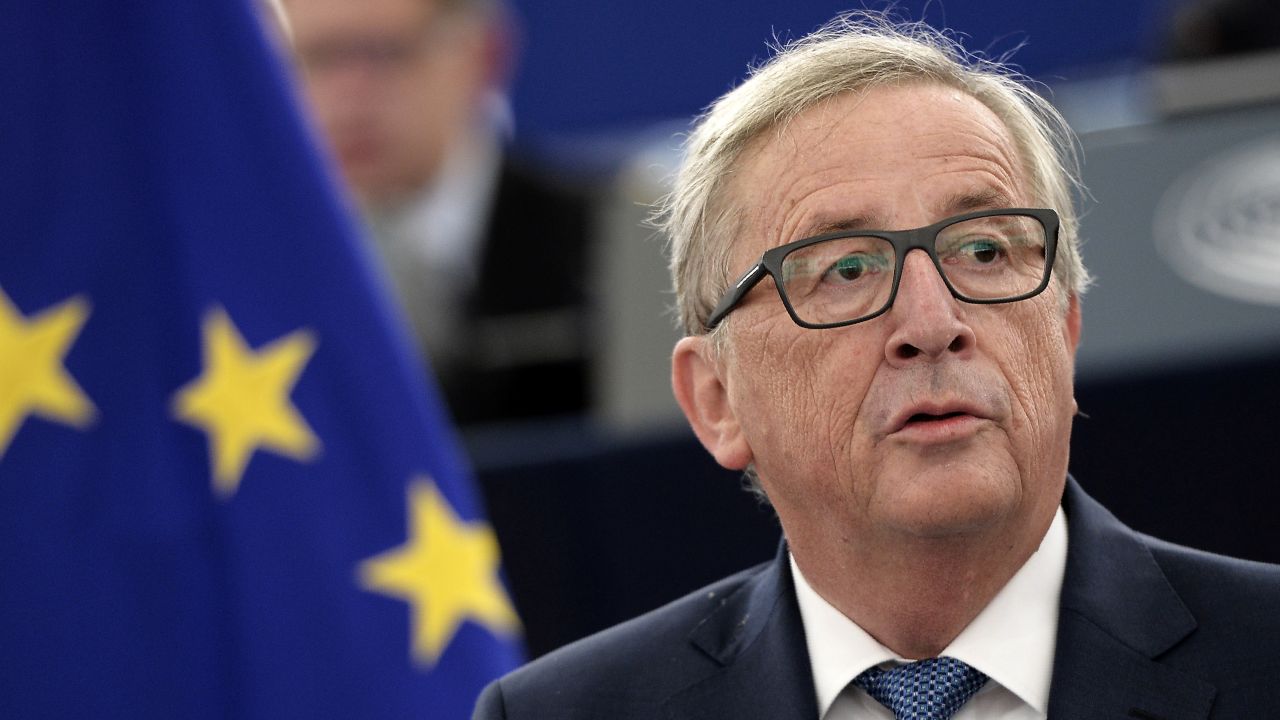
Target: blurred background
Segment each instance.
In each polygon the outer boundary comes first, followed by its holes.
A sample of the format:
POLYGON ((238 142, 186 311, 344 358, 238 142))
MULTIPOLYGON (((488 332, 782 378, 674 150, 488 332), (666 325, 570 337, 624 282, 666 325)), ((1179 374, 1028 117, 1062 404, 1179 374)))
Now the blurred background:
MULTIPOLYGON (((353 194, 461 427, 502 547, 509 582, 533 656, 689 592, 707 581, 768 558, 777 548, 778 526, 694 441, 670 395, 667 364, 675 333, 661 241, 644 223, 678 161, 680 136, 697 113, 769 55, 769 44, 808 34, 844 7, 812 1, 594 3, 516 0, 505 6, 483 0, 377 0, 350 18, 325 7, 335 0, 287 0, 304 84, 322 133, 340 137, 334 163, 353 181, 353 194), (356 117, 399 83, 420 88, 408 73, 433 52, 474 59, 472 74, 457 64, 444 75, 471 88, 431 91, 422 101, 432 107, 453 96, 466 104, 445 159, 423 161, 417 180, 388 188, 352 168, 376 154, 379 118, 356 117), (443 250, 414 232, 439 226, 440 196, 477 213, 443 250), (413 296, 428 273, 436 273, 447 298, 413 296), (426 28, 435 49, 422 50, 405 28, 426 28), (428 330, 453 323, 451 335, 433 340, 428 330), (490 167, 482 179, 460 168, 490 167)), ((1085 330, 1078 361, 1079 418, 1073 440, 1072 471, 1088 491, 1137 529, 1193 546, 1259 560, 1280 561, 1280 534, 1276 528, 1280 366, 1280 22, 1275 3, 1240 0, 1014 1, 920 2, 897 2, 896 14, 951 29, 969 50, 1011 62, 1039 82, 1079 134, 1083 160, 1085 261, 1098 280, 1084 301, 1085 330)))
MULTIPOLYGON (((779 526, 695 441, 670 395, 669 358, 676 335, 661 240, 645 223, 679 161, 680 140, 695 115, 783 42, 810 32, 844 7, 814 2, 570 4, 564 0, 179 0, 109 4, 77 0, 14 6, 0 33, 0 88, 0 480, 0 717, 416 717, 467 717, 481 686, 522 662, 774 555, 779 526)), ((1085 488, 1133 527, 1180 543, 1256 560, 1280 562, 1277 409, 1280 391, 1280 7, 1274 0, 1138 0, 1128 3, 910 0, 895 15, 948 28, 973 52, 1014 61, 1080 132, 1084 256, 1097 281, 1084 300, 1071 470, 1085 488)))

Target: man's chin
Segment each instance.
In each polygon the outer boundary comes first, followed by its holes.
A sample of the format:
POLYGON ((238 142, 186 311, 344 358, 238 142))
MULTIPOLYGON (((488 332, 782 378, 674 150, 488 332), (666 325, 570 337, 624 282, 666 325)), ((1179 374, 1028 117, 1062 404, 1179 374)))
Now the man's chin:
POLYGON ((895 527, 905 534, 921 538, 953 538, 959 536, 990 533, 1005 525, 1017 506, 1021 495, 1021 485, 1016 474, 993 473, 989 470, 946 465, 893 480, 878 493, 883 517, 887 525, 895 527))

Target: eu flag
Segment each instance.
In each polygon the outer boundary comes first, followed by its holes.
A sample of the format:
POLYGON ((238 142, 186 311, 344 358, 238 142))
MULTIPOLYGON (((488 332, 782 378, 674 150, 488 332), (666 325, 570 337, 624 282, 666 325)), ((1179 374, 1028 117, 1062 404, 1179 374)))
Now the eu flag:
POLYGON ((466 718, 482 685, 518 662, 518 623, 501 581, 497 547, 435 391, 424 382, 366 255, 297 116, 284 76, 246 0, 69 0, 10 4, 0 25, 0 337, 0 717, 259 718, 466 718))

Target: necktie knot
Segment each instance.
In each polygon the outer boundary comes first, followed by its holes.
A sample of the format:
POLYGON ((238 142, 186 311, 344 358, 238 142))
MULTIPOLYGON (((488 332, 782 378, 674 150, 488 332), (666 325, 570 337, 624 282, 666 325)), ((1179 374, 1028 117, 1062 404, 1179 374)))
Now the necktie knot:
POLYGON ((989 677, 959 660, 943 657, 917 661, 886 670, 876 667, 871 668, 859 675, 853 682, 894 713, 896 720, 947 720, 986 683, 989 677))

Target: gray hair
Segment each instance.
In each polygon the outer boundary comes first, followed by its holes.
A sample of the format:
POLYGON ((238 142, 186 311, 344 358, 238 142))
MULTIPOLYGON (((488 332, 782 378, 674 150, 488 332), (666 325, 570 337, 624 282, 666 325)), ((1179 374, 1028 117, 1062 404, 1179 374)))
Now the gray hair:
POLYGON ((897 24, 881 13, 860 12, 841 15, 814 33, 778 49, 771 59, 753 70, 745 82, 716 100, 700 118, 685 144, 685 156, 672 190, 657 214, 657 224, 668 236, 679 321, 685 335, 704 335, 707 318, 731 280, 730 248, 740 218, 728 188, 737 162, 750 143, 767 130, 781 130, 803 111, 844 93, 862 93, 877 87, 914 81, 936 83, 963 91, 988 107, 1007 127, 1019 152, 1034 200, 1056 210, 1062 219, 1054 276, 1060 286, 1079 296, 1087 288, 1090 278, 1079 257, 1075 193, 1080 187, 1074 136, 1054 107, 1028 86, 1028 81, 1000 62, 982 59, 965 51, 953 38, 922 23, 897 24))

